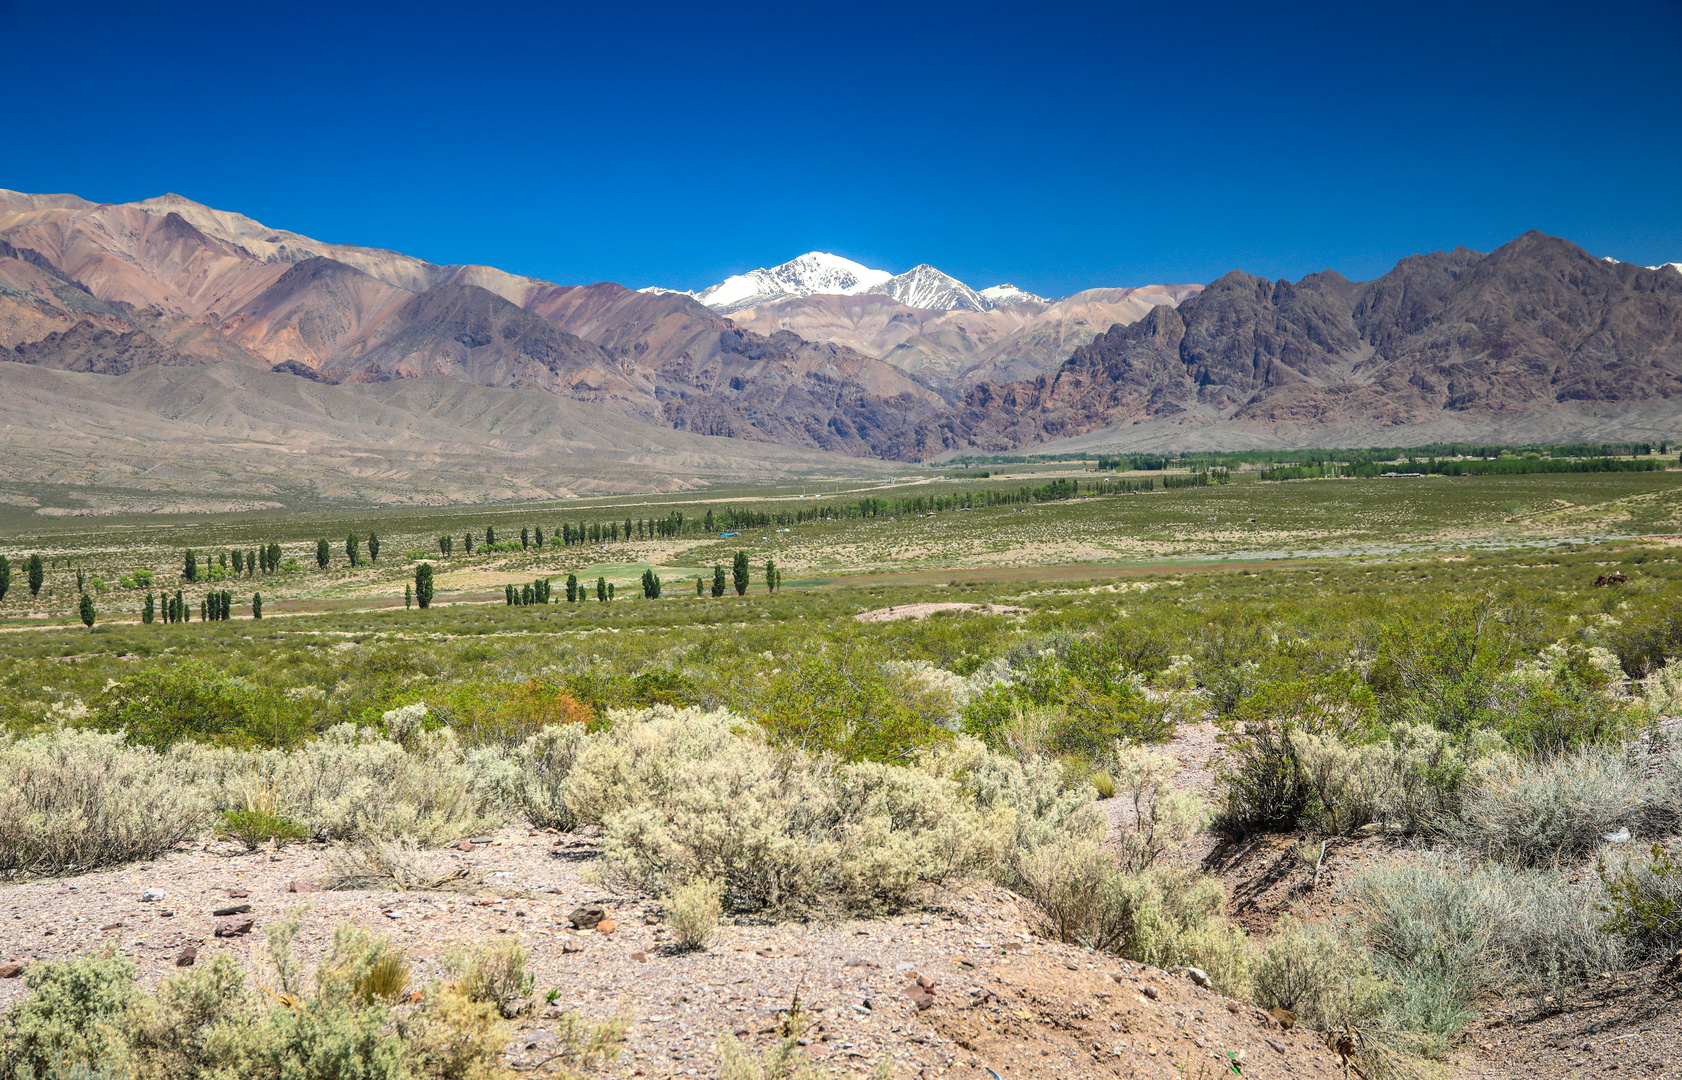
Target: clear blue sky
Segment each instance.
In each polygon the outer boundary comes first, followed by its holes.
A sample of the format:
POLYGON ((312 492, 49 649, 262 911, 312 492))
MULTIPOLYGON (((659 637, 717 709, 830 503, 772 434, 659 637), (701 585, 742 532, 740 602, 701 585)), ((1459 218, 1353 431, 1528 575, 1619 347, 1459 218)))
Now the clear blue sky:
POLYGON ((6 59, 0 186, 122 202, 171 191, 328 241, 395 248, 439 263, 478 262, 567 283, 603 280, 692 288, 819 248, 899 272, 926 260, 980 288, 1005 280, 1053 296, 1092 286, 1209 280, 1232 268, 1291 279, 1327 267, 1367 279, 1407 254, 1464 244, 1485 251, 1532 227, 1573 239, 1595 253, 1646 263, 1682 259, 1682 0, 1555 2, 1017 4, 501 3, 62 4, 0 0, 6 59))

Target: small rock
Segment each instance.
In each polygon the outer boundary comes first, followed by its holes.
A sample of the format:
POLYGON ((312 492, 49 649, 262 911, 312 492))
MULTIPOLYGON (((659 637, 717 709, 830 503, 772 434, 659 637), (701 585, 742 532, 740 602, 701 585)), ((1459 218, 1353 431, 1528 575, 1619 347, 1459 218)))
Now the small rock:
POLYGON ((1278 1006, 1267 1010, 1268 1015, 1278 1022, 1282 1030, 1290 1030, 1294 1027, 1297 1018, 1295 1012, 1278 1006))
POLYGON ((1187 977, 1197 985, 1201 987, 1208 988, 1212 986, 1212 981, 1209 975, 1202 970, 1194 967, 1190 967, 1186 969, 1187 977))
POLYGON ((1143 995, 1152 1000, 1157 1000, 1159 997, 1159 991, 1154 987, 1148 985, 1141 987, 1140 991, 1143 995))
POLYGON ((236 915, 250 912, 253 907, 249 904, 240 904, 216 909, 212 911, 213 916, 220 917, 236 915))
POLYGON ((584 947, 580 944, 570 940, 562 941, 561 952, 564 954, 580 953, 584 951, 584 947))
POLYGON ((630 954, 630 959, 637 962, 646 962, 648 958, 646 952, 639 950, 630 954))
POLYGON ((580 929, 595 929, 607 916, 604 908, 599 905, 583 905, 573 910, 568 916, 568 922, 574 927, 580 929))
POLYGON ((167 895, 165 891, 159 888, 152 887, 144 890, 140 897, 141 902, 156 902, 164 900, 167 895))
POLYGON ((9 979, 16 978, 22 975, 24 970, 24 965, 17 962, 7 962, 0 965, 0 979, 9 979))
POLYGON ((494 842, 493 838, 489 837, 478 837, 474 838, 470 838, 468 842, 477 845, 488 845, 494 842))
POLYGON ((293 881, 288 884, 287 891, 290 893, 311 893, 319 891, 319 887, 313 883, 301 881, 293 881))
POLYGON ((225 920, 216 926, 214 934, 219 938, 228 938, 242 936, 250 932, 254 925, 254 919, 231 919, 225 920))
POLYGON ((476 845, 470 841, 462 841, 456 845, 457 850, 467 852, 471 852, 477 850, 476 845))
POLYGON ((769 948, 756 950, 756 955, 768 958, 774 956, 774 951, 769 948))
POLYGON ((124 924, 121 921, 101 926, 101 931, 110 931, 122 928, 124 924))
POLYGON ((197 948, 191 945, 187 945, 176 957, 174 962, 176 967, 186 967, 191 966, 195 963, 197 955, 197 948))
POLYGON ((228 897, 235 899, 246 898, 250 895, 248 890, 241 888, 233 888, 228 890, 228 897))
POLYGON ((170 918, 174 917, 175 913, 173 910, 162 910, 158 912, 159 917, 164 918, 170 918))
POLYGON ((846 959, 843 964, 843 968, 869 968, 874 969, 879 967, 879 965, 862 957, 852 956, 846 959))
POLYGON ((605 935, 611 935, 616 929, 616 923, 611 919, 605 918, 596 924, 595 929, 597 933, 605 935))
POLYGON ((644 921, 645 925, 659 925, 660 921, 659 917, 651 914, 645 917, 644 921))

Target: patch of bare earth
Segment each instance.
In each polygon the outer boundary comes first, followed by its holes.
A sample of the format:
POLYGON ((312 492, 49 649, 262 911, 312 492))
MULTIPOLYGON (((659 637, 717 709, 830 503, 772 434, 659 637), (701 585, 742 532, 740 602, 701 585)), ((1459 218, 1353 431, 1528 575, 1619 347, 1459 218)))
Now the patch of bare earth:
POLYGON ((906 619, 922 619, 938 612, 972 612, 984 614, 1026 614, 1026 609, 1011 606, 960 602, 923 602, 889 607, 855 614, 852 618, 860 622, 882 622, 906 619))

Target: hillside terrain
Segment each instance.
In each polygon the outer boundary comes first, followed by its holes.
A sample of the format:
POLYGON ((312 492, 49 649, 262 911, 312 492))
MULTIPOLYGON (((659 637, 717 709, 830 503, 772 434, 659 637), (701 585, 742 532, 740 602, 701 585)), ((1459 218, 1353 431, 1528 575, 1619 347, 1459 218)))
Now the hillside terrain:
POLYGON ((1622 432, 1622 437, 1657 437, 1682 432, 1682 273, 1597 260, 1572 243, 1532 231, 1485 256, 1465 249, 1411 257, 1374 282, 1355 283, 1330 270, 1291 282, 1271 282, 1234 270, 1176 308, 1161 306, 1131 325, 1111 329, 1077 351, 1056 372, 1019 382, 975 386, 944 430, 947 443, 997 451, 1081 436, 1081 446, 1198 445, 1276 446, 1417 444, 1432 439, 1566 439, 1622 432))
MULTIPOLYGON (((1332 271, 1274 283, 1235 270, 1212 284, 1088 290, 1055 302, 1003 285, 977 291, 926 264, 898 277, 820 252, 692 294, 611 284, 559 285, 482 266, 438 266, 397 252, 324 243, 172 195, 121 205, 0 191, 0 359, 10 395, 74 393, 89 409, 136 407, 116 380, 154 369, 182 369, 198 393, 231 395, 211 412, 272 412, 286 381, 346 387, 438 378, 457 384, 480 419, 453 452, 496 459, 504 432, 490 416, 586 408, 594 426, 582 442, 621 457, 647 449, 647 427, 756 444, 743 460, 788 461, 767 444, 903 463, 974 452, 1418 444, 1429 440, 1532 441, 1663 439, 1682 433, 1682 272, 1597 259, 1567 241, 1531 232, 1487 255, 1463 249, 1409 257, 1374 282, 1355 283, 1332 271), (25 374, 26 367, 88 377, 73 384, 25 374)), ((188 409, 150 398, 169 419, 172 452, 208 462, 229 448, 220 431, 183 422, 188 409)), ((76 407, 14 408, 11 432, 54 449, 76 407)), ((384 426, 362 441, 396 449, 390 433, 427 427, 425 415, 384 426)), ((276 442, 306 445, 323 431, 303 418, 276 442)), ((585 477, 572 472, 539 490, 579 489, 585 477)), ((435 444, 421 437, 400 452, 430 454, 435 444)), ((143 439, 151 421, 133 418, 133 436, 143 439)), ((110 463, 79 464, 104 475, 110 463)))

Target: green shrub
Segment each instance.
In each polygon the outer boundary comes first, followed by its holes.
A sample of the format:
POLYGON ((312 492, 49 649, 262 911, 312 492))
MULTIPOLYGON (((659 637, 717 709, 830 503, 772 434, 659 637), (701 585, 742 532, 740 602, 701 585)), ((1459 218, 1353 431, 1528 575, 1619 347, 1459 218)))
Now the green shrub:
POLYGON ((1644 678, 1663 668, 1669 658, 1682 656, 1682 608, 1668 599, 1630 613, 1606 630, 1606 640, 1616 654, 1625 673, 1632 678, 1644 678))
POLYGON ((1627 857, 1616 870, 1610 870, 1604 857, 1599 861, 1598 872, 1608 898, 1598 909, 1613 916, 1601 925, 1604 932, 1621 935, 1643 960, 1669 955, 1682 946, 1682 862, 1660 845, 1655 843, 1644 866, 1627 857))
POLYGON ((807 752, 830 751, 849 761, 903 761, 921 750, 951 738, 943 723, 952 710, 950 696, 928 688, 920 679, 890 671, 876 651, 850 642, 832 643, 817 641, 796 646, 758 685, 743 685, 730 696, 741 712, 763 727, 775 743, 807 752))
POLYGON ((1377 693, 1378 708, 1386 720, 1428 724, 1457 737, 1492 725, 1496 718, 1491 708, 1498 680, 1507 673, 1520 645, 1512 614, 1486 596, 1477 600, 1453 599, 1429 618, 1410 616, 1387 626, 1380 632, 1369 681, 1377 693))
POLYGON ((295 746, 312 732, 309 711, 280 694, 238 678, 224 676, 202 662, 189 660, 172 667, 149 667, 107 688, 93 700, 88 726, 102 731, 123 733, 136 744, 163 749, 182 739, 234 746, 295 746))
POLYGON ((516 938, 505 938, 472 947, 459 947, 446 955, 445 963, 458 977, 460 989, 469 1000, 492 1005, 510 1019, 530 1009, 535 980, 528 968, 528 954, 516 938))
POLYGON ((23 977, 30 993, 6 1014, 0 1036, 3 1053, 0 1074, 54 1076, 62 1069, 79 1066, 120 1076, 125 1070, 127 1051, 121 1022, 126 1012, 141 998, 134 963, 110 950, 101 956, 61 961, 38 961, 27 966, 23 977))
POLYGON ((221 831, 239 840, 251 851, 255 851, 266 842, 303 839, 308 835, 303 827, 283 817, 261 809, 240 809, 222 812, 221 821, 221 831))

